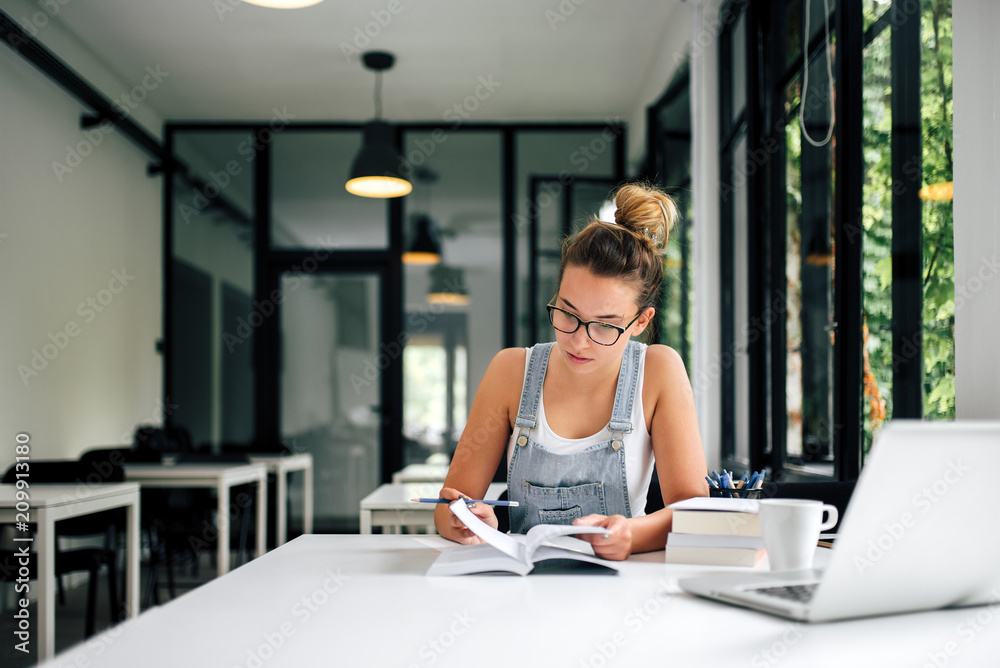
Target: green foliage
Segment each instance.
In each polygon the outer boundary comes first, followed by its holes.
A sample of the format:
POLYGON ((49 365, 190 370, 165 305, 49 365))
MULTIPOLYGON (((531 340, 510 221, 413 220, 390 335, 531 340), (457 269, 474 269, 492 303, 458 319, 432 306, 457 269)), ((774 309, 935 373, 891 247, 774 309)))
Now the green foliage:
MULTIPOLYGON (((865 176, 863 213, 863 266, 864 312, 870 333, 867 349, 871 370, 886 405, 886 418, 892 416, 892 265, 891 90, 890 29, 886 29, 868 46, 864 60, 863 117, 865 176)), ((954 288, 953 211, 951 201, 925 201, 922 208, 923 260, 923 324, 924 416, 933 419, 953 419, 955 415, 954 386, 954 288)), ((922 185, 952 182, 952 45, 951 0, 923 0, 921 10, 921 91, 922 185)), ((864 4, 866 26, 889 7, 882 1, 864 4)), ((865 437, 866 451, 879 424, 868 415, 868 396, 865 403, 865 437)))

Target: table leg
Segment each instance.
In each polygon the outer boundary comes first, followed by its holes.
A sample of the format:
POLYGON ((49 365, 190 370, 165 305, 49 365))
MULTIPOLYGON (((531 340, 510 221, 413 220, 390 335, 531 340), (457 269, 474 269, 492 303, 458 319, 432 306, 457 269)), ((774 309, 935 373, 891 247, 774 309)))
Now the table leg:
POLYGON ((287 479, 288 473, 279 468, 277 472, 276 509, 277 513, 276 524, 276 545, 281 545, 288 541, 287 523, 288 521, 287 510, 288 490, 287 479))
POLYGON ((38 634, 37 638, 38 656, 40 662, 52 657, 55 653, 55 571, 55 547, 54 522, 45 509, 35 510, 37 519, 37 533, 34 543, 34 549, 37 555, 38 578, 37 583, 38 592, 37 601, 38 634))
POLYGON ((229 500, 230 490, 227 483, 220 481, 217 485, 217 574, 221 576, 228 572, 230 565, 230 543, 231 537, 230 533, 229 500))
POLYGON ((304 534, 311 534, 313 530, 313 470, 311 461, 309 465, 304 471, 304 534))
POLYGON ((140 541, 140 502, 138 493, 135 494, 135 502, 126 506, 126 588, 125 596, 126 616, 131 618, 138 615, 140 606, 139 601, 140 541))
POLYGON ((360 534, 372 534, 372 511, 363 509, 360 512, 360 534))
POLYGON ((257 522, 256 557, 262 556, 266 551, 267 527, 266 517, 267 515, 267 474, 266 470, 258 481, 257 488, 257 509, 256 518, 257 522))

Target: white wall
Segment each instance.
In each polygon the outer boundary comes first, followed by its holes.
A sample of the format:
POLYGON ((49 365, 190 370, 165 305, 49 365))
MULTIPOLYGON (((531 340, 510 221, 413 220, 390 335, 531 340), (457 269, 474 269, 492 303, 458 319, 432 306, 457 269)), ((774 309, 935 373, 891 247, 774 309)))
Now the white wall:
MULTIPOLYGON (((84 108, 10 49, 0 48, 0 233, 0 342, 0 424, 3 428, 0 466, 7 467, 13 460, 15 434, 30 433, 33 459, 73 458, 90 447, 121 443, 139 423, 163 420, 161 359, 153 347, 161 334, 161 180, 145 176, 147 157, 119 132, 83 134, 78 123, 84 108), (68 164, 67 146, 87 156, 68 164), (68 171, 53 167, 55 162, 66 164, 68 171)), ((100 64, 53 22, 40 28, 38 36, 88 77, 94 75, 114 93, 129 89, 109 72, 99 72, 100 64)), ((35 5, 5 2, 3 7, 16 19, 39 9, 35 5)))
POLYGON ((690 371, 701 433, 709 469, 719 468, 721 453, 721 327, 719 256, 719 150, 717 25, 721 0, 707 0, 694 5, 690 26, 692 130, 692 187, 693 209, 697 222, 693 227, 694 271, 693 281, 694 289, 692 362, 690 371))
POLYGON ((692 359, 689 371, 695 396, 700 432, 710 469, 720 467, 721 429, 720 289, 718 263, 719 252, 718 63, 717 51, 718 17, 721 0, 692 0, 676 4, 661 38, 660 46, 645 77, 646 83, 628 119, 628 168, 631 174, 636 172, 646 152, 646 108, 660 98, 686 56, 690 59, 692 122, 692 194, 695 223, 692 229, 694 254, 692 282, 694 286, 692 359))
POLYGON ((638 99, 633 102, 631 115, 624 120, 628 123, 627 154, 627 174, 636 174, 647 151, 647 108, 662 97, 673 78, 679 66, 685 61, 691 42, 691 29, 694 12, 693 4, 689 2, 677 2, 671 11, 648 71, 641 74, 645 83, 638 99))
POLYGON ((996 341, 1000 325, 1000 288, 998 256, 1000 213, 1000 123, 997 118, 1000 107, 1000 43, 996 38, 996 29, 1000 24, 1000 4, 992 0, 953 0, 953 71, 955 190, 954 209, 956 316, 956 412, 959 419, 1000 419, 1000 358, 996 341))

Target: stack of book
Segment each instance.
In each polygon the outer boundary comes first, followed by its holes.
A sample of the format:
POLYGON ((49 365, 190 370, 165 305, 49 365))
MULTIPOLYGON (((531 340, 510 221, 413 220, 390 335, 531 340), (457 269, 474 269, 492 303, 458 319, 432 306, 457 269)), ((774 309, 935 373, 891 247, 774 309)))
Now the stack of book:
POLYGON ((758 502, 752 499, 696 497, 669 505, 674 511, 672 531, 668 535, 666 547, 666 563, 741 566, 754 567, 765 552, 759 524, 758 502))

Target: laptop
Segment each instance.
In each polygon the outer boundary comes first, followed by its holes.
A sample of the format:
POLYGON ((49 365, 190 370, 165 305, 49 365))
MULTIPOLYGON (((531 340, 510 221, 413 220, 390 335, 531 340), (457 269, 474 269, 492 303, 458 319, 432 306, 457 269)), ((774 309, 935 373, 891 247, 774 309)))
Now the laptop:
POLYGON ((953 607, 1000 603, 1000 570, 996 567, 1000 548, 1000 422, 895 420, 885 426, 876 438, 841 523, 833 550, 824 569, 788 572, 727 573, 679 580, 680 587, 689 593, 801 621, 814 622, 953 607))

